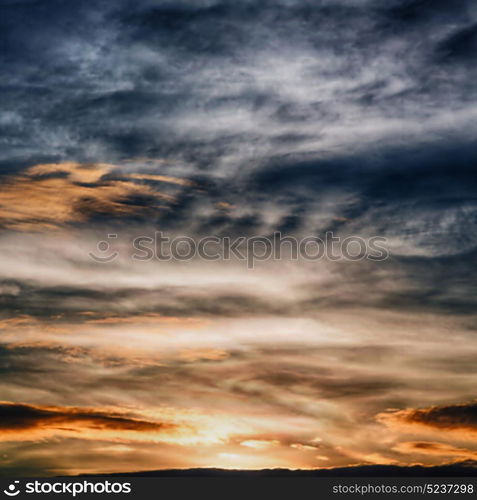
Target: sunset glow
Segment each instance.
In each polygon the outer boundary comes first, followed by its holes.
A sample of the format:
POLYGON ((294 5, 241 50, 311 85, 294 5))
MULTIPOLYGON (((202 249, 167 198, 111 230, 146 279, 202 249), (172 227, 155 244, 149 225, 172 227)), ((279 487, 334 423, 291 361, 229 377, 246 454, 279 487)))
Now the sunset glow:
POLYGON ((2 97, 0 127, 0 471, 3 476, 44 476, 199 468, 248 469, 327 469, 381 465, 403 467, 477 463, 477 365, 476 318, 477 178, 475 61, 477 8, 471 0, 453 2, 352 0, 181 0, 173 3, 160 0, 77 2, 13 0, 0 4, 2 97), (242 256, 233 245, 243 239, 242 256))

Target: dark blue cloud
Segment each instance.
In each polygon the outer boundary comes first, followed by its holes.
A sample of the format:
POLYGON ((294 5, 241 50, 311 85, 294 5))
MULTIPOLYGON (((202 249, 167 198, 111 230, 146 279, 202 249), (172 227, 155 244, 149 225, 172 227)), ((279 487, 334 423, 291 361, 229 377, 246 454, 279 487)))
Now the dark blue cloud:
POLYGON ((201 181, 202 192, 184 192, 177 201, 174 212, 163 215, 166 228, 180 227, 200 232, 270 231, 277 228, 293 231, 316 231, 334 227, 383 231, 405 225, 410 218, 423 219, 418 230, 429 231, 429 223, 438 229, 444 254, 457 234, 439 227, 439 220, 455 216, 455 228, 475 227, 475 121, 474 50, 476 7, 468 0, 455 1, 395 0, 384 5, 376 1, 246 1, 154 2, 106 1, 69 4, 54 0, 43 2, 12 2, 2 5, 0 33, 3 110, 0 116, 2 174, 41 162, 65 160, 119 162, 136 156, 171 160, 160 173, 178 173, 201 181), (204 205, 225 200, 242 209, 238 212, 199 216, 204 205), (310 223, 315 214, 328 211, 321 224, 310 223), (276 207, 277 215, 264 214, 276 207))

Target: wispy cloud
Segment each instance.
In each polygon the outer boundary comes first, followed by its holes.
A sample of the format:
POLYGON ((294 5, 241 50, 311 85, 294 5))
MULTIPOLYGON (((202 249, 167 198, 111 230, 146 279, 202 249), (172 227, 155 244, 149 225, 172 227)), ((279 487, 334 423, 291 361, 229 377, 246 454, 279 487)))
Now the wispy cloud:
POLYGON ((8 176, 0 189, 0 226, 7 229, 38 231, 49 229, 57 229, 68 224, 88 222, 96 217, 126 217, 134 215, 152 216, 167 208, 176 201, 173 195, 154 189, 149 185, 135 181, 146 180, 166 184, 192 185, 188 181, 167 176, 119 173, 114 177, 114 166, 103 164, 87 164, 64 163, 37 165, 20 174, 8 176), (23 200, 20 206, 17 200, 23 200))
POLYGON ((477 435, 477 405, 474 401, 469 403, 444 406, 435 406, 427 408, 409 409, 399 411, 391 413, 384 413, 379 417, 383 422, 392 425, 411 426, 422 427, 425 429, 436 432, 446 432, 460 434, 463 438, 474 439, 477 435))
POLYGON ((183 431, 188 431, 185 426, 181 427, 172 422, 147 421, 130 414, 88 408, 56 407, 48 407, 6 402, 0 402, 0 409, 1 422, 0 427, 0 441, 16 441, 31 440, 36 441, 57 436, 74 437, 85 439, 122 440, 151 440, 172 439, 183 431))

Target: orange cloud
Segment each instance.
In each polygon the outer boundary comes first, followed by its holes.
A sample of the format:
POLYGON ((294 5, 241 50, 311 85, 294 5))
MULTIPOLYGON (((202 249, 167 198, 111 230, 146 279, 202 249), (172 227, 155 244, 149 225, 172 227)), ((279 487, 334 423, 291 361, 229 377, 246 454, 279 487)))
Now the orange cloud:
MULTIPOLYGON (((195 318, 168 316, 155 313, 149 313, 149 314, 125 316, 111 316, 87 320, 88 324, 108 325, 115 324, 173 324, 192 326, 201 326, 205 324, 205 321, 195 318)), ((84 312, 83 315, 87 316, 89 312, 84 312)), ((95 314, 96 313, 91 313, 88 315, 95 314)))
POLYGON ((92 183, 98 182, 102 177, 111 171, 111 165, 107 164, 81 164, 70 162, 58 164, 42 164, 31 167, 26 171, 26 175, 30 177, 37 177, 46 176, 50 174, 58 174, 62 173, 67 174, 68 178, 73 182, 92 183))
POLYGON ((194 362, 199 360, 220 361, 227 359, 230 355, 226 351, 219 349, 190 349, 180 352, 180 358, 186 361, 190 362, 194 362))
POLYGON ((377 420, 387 425, 408 428, 418 427, 433 431, 445 431, 460 434, 466 437, 472 437, 477 438, 477 402, 471 402, 470 403, 442 406, 435 406, 427 408, 415 409, 412 408, 388 413, 382 413, 378 415, 377 420))
POLYGON ((19 230, 57 229, 65 224, 85 222, 94 214, 118 216, 142 213, 146 210, 161 210, 174 203, 175 198, 169 194, 159 192, 148 185, 134 182, 138 180, 150 180, 185 186, 193 185, 190 181, 167 176, 139 174, 124 174, 115 171, 115 166, 107 164, 81 164, 69 162, 60 164, 43 164, 32 167, 21 174, 5 177, 0 188, 0 227, 19 230), (147 207, 132 201, 142 197, 148 200, 147 207), (108 178, 107 175, 116 172, 115 178, 108 178), (155 199, 156 204, 150 202, 155 199))
POLYGON ((161 182, 180 185, 185 186, 189 186, 191 187, 195 185, 192 181, 185 179, 178 178, 169 176, 159 175, 146 174, 142 174, 136 173, 138 174, 130 174, 126 176, 128 179, 143 180, 148 180, 157 182, 161 182))
POLYGON ((272 447, 279 446, 280 442, 276 440, 248 440, 240 442, 240 445, 246 447, 260 450, 262 449, 266 449, 272 447))
POLYGON ((14 328, 18 327, 27 326, 33 324, 34 319, 27 315, 20 315, 20 316, 2 319, 0 321, 0 329, 14 328))
POLYGON ((468 449, 455 447, 451 445, 436 442, 418 441, 413 442, 403 442, 394 447, 393 450, 403 453, 409 454, 413 454, 433 455, 445 457, 455 457, 473 460, 477 460, 477 451, 470 450, 468 449))
POLYGON ((40 406, 2 401, 0 405, 0 441, 34 441, 56 436, 87 439, 121 441, 158 441, 172 439, 177 435, 186 432, 191 432, 192 428, 169 421, 158 421, 140 418, 130 414, 94 408, 88 408, 40 406))
POLYGON ((303 451, 316 451, 319 446, 315 446, 301 443, 293 443, 289 446, 292 448, 297 449, 303 451))

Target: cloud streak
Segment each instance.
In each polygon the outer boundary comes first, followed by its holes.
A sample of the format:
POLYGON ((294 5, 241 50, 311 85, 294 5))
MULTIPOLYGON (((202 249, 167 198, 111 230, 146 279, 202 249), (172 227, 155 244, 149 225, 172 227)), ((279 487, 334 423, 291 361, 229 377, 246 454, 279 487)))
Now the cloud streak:
POLYGON ((37 441, 58 436, 65 437, 75 437, 83 439, 121 440, 125 441, 173 439, 174 435, 183 429, 171 422, 150 421, 138 418, 126 413, 120 413, 96 409, 67 407, 46 407, 8 402, 0 402, 0 441, 37 441))
POLYGON ((173 195, 161 192, 148 185, 137 181, 152 181, 162 184, 176 184, 184 186, 191 186, 191 182, 166 176, 139 174, 120 174, 113 176, 114 165, 62 163, 37 165, 28 169, 20 175, 15 175, 4 178, 4 183, 0 189, 0 226, 6 229, 38 231, 49 229, 58 229, 67 224, 82 223, 101 216, 112 217, 129 217, 140 214, 144 217, 160 213, 174 203, 175 199, 173 195), (16 205, 16 200, 24 200, 20 206, 16 205))
POLYGON ((477 404, 473 402, 468 403, 444 406, 436 406, 428 408, 403 410, 393 413, 381 415, 382 421, 386 423, 407 426, 421 426, 430 430, 436 431, 446 431, 452 433, 456 433, 474 439, 477 437, 477 404))

